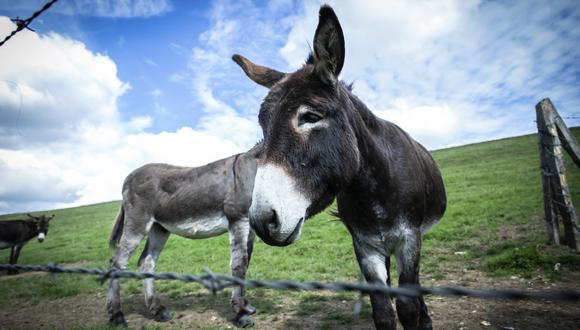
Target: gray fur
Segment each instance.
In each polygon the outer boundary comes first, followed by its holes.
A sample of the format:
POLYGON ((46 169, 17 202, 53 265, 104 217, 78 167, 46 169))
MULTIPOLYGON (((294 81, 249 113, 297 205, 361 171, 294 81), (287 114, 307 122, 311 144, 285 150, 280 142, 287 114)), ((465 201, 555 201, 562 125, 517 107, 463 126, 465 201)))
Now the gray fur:
MULTIPOLYGON (((129 258, 146 235, 147 242, 139 261, 140 271, 153 272, 160 254, 171 232, 184 237, 195 239, 216 236, 229 231, 231 251, 231 269, 234 276, 244 278, 249 264, 255 235, 249 227, 248 214, 256 170, 256 159, 262 149, 260 143, 246 153, 234 155, 197 168, 175 166, 164 164, 148 164, 132 172, 126 179, 123 186, 123 200, 109 242, 114 251, 110 266, 115 269, 125 269, 129 258)), ((252 322, 249 316, 256 310, 246 302, 243 287, 234 287, 232 294, 232 305, 236 314, 235 323, 240 326, 245 326, 252 322)), ((126 322, 121 311, 119 279, 113 279, 110 283, 107 299, 107 308, 111 323, 122 326, 126 322)), ((157 321, 167 321, 172 317, 156 296, 152 279, 145 279, 144 283, 145 303, 157 321)))

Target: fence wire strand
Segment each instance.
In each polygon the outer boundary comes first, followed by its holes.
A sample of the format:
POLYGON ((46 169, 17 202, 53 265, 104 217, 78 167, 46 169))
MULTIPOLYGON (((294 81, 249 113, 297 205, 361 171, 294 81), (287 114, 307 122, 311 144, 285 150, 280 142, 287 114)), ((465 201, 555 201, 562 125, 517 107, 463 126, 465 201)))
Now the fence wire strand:
POLYGON ((50 0, 40 9, 32 14, 29 18, 17 22, 17 28, 8 35, 4 40, 0 42, 0 47, 2 46, 15 35, 19 32, 28 27, 29 24, 41 14, 45 11, 49 9, 52 5, 58 1, 59 0, 50 0))
POLYGON ((26 265, 0 264, 0 271, 5 270, 15 271, 19 270, 56 273, 95 275, 102 284, 108 279, 128 278, 140 279, 175 280, 185 282, 196 282, 214 294, 226 288, 236 285, 253 288, 267 288, 281 290, 293 290, 316 291, 324 290, 338 292, 359 292, 364 294, 375 293, 380 293, 395 297, 417 297, 431 295, 453 297, 470 297, 484 299, 527 300, 540 300, 574 302, 580 301, 580 291, 571 289, 550 291, 526 291, 511 289, 476 289, 461 287, 428 287, 409 285, 394 287, 378 284, 337 282, 333 283, 282 281, 270 281, 251 279, 249 280, 227 275, 216 274, 207 268, 202 275, 198 276, 186 274, 143 272, 121 271, 122 270, 95 268, 91 269, 83 268, 65 268, 56 264, 40 265, 26 265))

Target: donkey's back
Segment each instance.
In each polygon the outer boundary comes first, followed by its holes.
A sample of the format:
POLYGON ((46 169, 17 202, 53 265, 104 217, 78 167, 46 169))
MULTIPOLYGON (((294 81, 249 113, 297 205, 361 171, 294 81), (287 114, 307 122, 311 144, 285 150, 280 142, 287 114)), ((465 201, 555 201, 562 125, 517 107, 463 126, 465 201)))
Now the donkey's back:
POLYGON ((232 185, 234 177, 233 171, 236 155, 199 167, 183 167, 164 164, 147 164, 133 171, 126 179, 123 185, 123 201, 125 209, 130 207, 137 208, 153 217, 160 222, 170 222, 193 216, 219 212, 223 209, 223 202, 232 185))

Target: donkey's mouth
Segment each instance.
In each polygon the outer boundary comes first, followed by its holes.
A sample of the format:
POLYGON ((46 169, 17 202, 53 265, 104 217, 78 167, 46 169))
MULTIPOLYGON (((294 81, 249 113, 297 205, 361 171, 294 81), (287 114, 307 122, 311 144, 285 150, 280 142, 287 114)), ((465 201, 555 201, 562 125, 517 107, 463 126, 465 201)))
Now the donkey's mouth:
POLYGON ((256 234, 267 244, 271 246, 285 247, 291 244, 296 241, 298 236, 300 235, 301 227, 304 221, 304 218, 301 218, 298 223, 290 234, 286 239, 282 240, 276 239, 270 234, 264 235, 264 232, 262 232, 255 227, 256 234))
POLYGON ((296 241, 298 235, 299 237, 301 230, 305 217, 302 217, 291 234, 288 237, 282 244, 284 244, 280 246, 286 246, 291 244, 296 241))

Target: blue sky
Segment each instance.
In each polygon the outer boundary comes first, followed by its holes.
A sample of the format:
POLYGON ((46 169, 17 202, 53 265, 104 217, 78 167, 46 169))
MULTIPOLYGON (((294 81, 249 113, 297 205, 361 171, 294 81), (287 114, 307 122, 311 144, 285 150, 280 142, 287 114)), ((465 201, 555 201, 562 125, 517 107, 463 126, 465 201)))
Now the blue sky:
MULTIPOLYGON (((149 161, 195 166, 248 149, 262 136, 256 120, 259 105, 267 90, 252 83, 230 59, 235 52, 282 71, 296 70, 306 58, 316 25, 319 1, 277 1, 61 0, 31 24, 37 33, 24 31, 0 48, 0 176, 0 213, 63 207, 119 199, 123 178, 133 169, 149 161)), ((354 91, 379 117, 395 122, 430 149, 464 144, 535 132, 535 103, 550 96, 570 127, 580 124, 580 80, 580 8, 575 1, 489 1, 467 0, 413 1, 342 1, 330 1, 342 24, 346 41, 346 60, 341 78, 354 84, 354 91)), ((42 5, 44 0, 0 0, 0 35, 6 35, 15 27, 8 18, 27 17, 42 5)))

